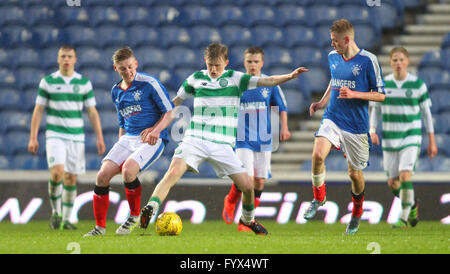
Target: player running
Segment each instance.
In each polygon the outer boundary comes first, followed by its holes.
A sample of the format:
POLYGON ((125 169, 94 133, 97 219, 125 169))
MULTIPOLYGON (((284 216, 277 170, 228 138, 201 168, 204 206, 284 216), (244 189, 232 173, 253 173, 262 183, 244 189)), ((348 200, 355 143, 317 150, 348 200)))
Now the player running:
MULTIPOLYGON (((288 127, 287 104, 285 100, 283 92, 279 86, 272 87, 259 87, 254 90, 248 90, 244 92, 241 98, 238 120, 238 131, 236 145, 236 153, 238 157, 244 165, 254 186, 255 208, 259 205, 265 181, 270 178, 270 165, 272 149, 271 114, 271 106, 277 106, 279 111, 281 125, 280 136, 280 140, 283 141, 290 139, 290 133, 288 127)), ((261 70, 264 64, 264 51, 258 47, 248 47, 244 53, 244 64, 247 74, 260 77, 265 75, 261 75, 261 70)), ((224 199, 224 208, 222 214, 223 218, 226 223, 231 224, 234 218, 236 205, 241 196, 241 191, 237 188, 235 183, 232 183, 231 189, 224 199)), ((250 231, 245 225, 239 224, 238 231, 250 231)))
POLYGON ((328 87, 320 101, 311 104, 310 111, 311 116, 318 110, 327 107, 323 116, 321 125, 316 133, 312 156, 312 183, 314 198, 304 215, 307 220, 314 217, 319 207, 326 202, 325 177, 326 173, 325 160, 331 149, 335 148, 341 150, 345 153, 348 166, 348 173, 352 183, 351 190, 353 205, 351 219, 346 229, 346 235, 354 235, 358 230, 363 208, 365 182, 362 170, 368 165, 370 144, 368 116, 368 101, 383 101, 385 97, 381 69, 375 55, 357 46, 354 40, 354 29, 351 23, 345 19, 341 19, 334 22, 330 29, 332 51, 328 55, 331 77, 328 87))
POLYGON ((96 103, 92 84, 87 78, 73 70, 77 61, 75 47, 64 45, 59 48, 57 55, 57 61, 59 65, 59 70, 41 79, 35 105, 32 116, 30 131, 30 137, 28 145, 28 151, 33 154, 37 154, 39 147, 38 134, 44 111, 47 115, 46 136, 46 147, 47 161, 50 172, 50 178, 48 184, 48 191, 52 212, 49 226, 53 229, 62 229, 73 230, 77 228, 69 222, 77 192, 76 184, 78 175, 85 173, 85 140, 82 110, 84 106, 97 139, 97 151, 99 155, 104 155, 105 147, 99 114, 96 108, 96 103))
POLYGON ((182 141, 176 149, 170 166, 163 178, 157 185, 148 203, 141 211, 141 218, 140 223, 142 228, 147 228, 152 216, 156 214, 162 202, 167 196, 170 190, 187 170, 198 172, 199 165, 205 161, 211 162, 218 177, 229 176, 243 193, 242 201, 243 205, 240 223, 251 229, 255 234, 264 235, 268 234, 267 230, 254 219, 254 193, 253 186, 246 170, 236 155, 233 150, 236 141, 237 117, 241 94, 246 90, 253 89, 259 86, 275 86, 298 77, 303 72, 308 71, 304 67, 298 68, 289 74, 266 77, 253 76, 232 70, 224 70, 228 63, 228 48, 224 45, 217 43, 212 43, 205 49, 204 58, 207 69, 193 73, 183 83, 173 101, 176 106, 181 104, 188 96, 194 96, 194 113, 182 141))
POLYGON ((125 47, 116 51, 113 56, 114 68, 122 79, 112 89, 111 94, 118 113, 119 129, 119 139, 103 160, 101 168, 97 175, 93 199, 93 207, 96 224, 93 230, 83 236, 88 237, 106 234, 106 217, 109 204, 109 190, 110 180, 116 175, 122 172, 126 195, 130 209, 130 216, 115 232, 119 235, 127 235, 136 227, 139 217, 141 194, 141 184, 137 175, 149 167, 160 157, 168 140, 168 134, 166 128, 172 121, 172 111, 174 107, 164 86, 154 77, 137 71, 138 63, 131 48, 125 47))
POLYGON ((408 72, 409 58, 408 51, 402 47, 396 47, 390 51, 390 65, 395 71, 385 77, 386 100, 380 103, 371 102, 370 127, 370 134, 373 144, 380 145, 380 140, 376 132, 380 114, 382 114, 383 161, 388 180, 388 184, 395 196, 401 198, 402 210, 398 222, 393 224, 393 228, 406 228, 409 224, 414 227, 418 222, 418 207, 412 183, 412 175, 420 150, 422 139, 422 123, 421 118, 423 118, 429 141, 428 146, 428 155, 431 160, 438 152, 435 140, 431 109, 431 103, 425 83, 416 76, 408 72))

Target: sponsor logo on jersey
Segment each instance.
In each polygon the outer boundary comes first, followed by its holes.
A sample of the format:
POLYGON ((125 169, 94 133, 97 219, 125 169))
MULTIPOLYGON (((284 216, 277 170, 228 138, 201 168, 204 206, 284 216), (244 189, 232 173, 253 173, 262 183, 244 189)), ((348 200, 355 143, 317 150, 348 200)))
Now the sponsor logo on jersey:
POLYGON ((122 117, 127 118, 131 116, 136 114, 137 113, 142 111, 142 109, 140 105, 133 105, 124 108, 119 111, 122 117))
POLYGON ((337 79, 333 78, 331 81, 332 86, 337 87, 341 87, 345 86, 351 89, 354 89, 356 86, 356 81, 354 81, 343 79, 337 79))

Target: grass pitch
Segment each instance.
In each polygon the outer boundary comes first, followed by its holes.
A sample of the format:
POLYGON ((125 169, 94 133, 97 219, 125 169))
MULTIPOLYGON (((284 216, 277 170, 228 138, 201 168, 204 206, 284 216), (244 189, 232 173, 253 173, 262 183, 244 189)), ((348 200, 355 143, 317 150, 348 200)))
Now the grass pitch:
POLYGON ((346 224, 325 224, 320 221, 311 221, 302 225, 294 223, 280 224, 273 221, 261 220, 269 232, 268 236, 257 236, 250 232, 238 232, 236 224, 228 225, 221 221, 207 221, 201 224, 183 223, 183 230, 180 236, 159 236, 155 233, 153 223, 145 232, 138 227, 129 236, 117 236, 115 231, 119 225, 112 222, 107 222, 107 235, 100 237, 83 238, 83 235, 92 229, 94 225, 94 221, 82 221, 77 224, 78 230, 72 231, 60 231, 50 230, 48 221, 33 221, 27 224, 19 225, 4 221, 0 223, 0 254, 69 254, 73 252, 84 254, 305 254, 369 254, 373 252, 384 254, 406 254, 411 253, 418 254, 450 254, 450 226, 437 222, 421 221, 416 228, 400 229, 392 229, 388 223, 383 223, 372 225, 365 222, 361 223, 359 232, 353 236, 344 235, 346 224))

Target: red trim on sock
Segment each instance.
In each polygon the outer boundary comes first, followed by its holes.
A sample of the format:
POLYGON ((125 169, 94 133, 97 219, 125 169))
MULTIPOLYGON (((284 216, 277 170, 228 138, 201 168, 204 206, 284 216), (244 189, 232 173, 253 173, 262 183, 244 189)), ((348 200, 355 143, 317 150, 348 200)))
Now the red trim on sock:
POLYGON ((230 203, 237 203, 238 201, 241 197, 242 192, 238 189, 234 183, 233 182, 230 190, 228 194, 228 198, 227 198, 230 203))
POLYGON ((321 202, 324 201, 326 195, 326 191, 325 184, 324 182, 320 187, 312 186, 313 188, 314 197, 317 201, 321 202))
POLYGON ((93 204, 94 214, 96 222, 96 225, 101 227, 104 228, 106 227, 106 220, 107 212, 109 205, 109 194, 107 195, 100 195, 94 194, 93 197, 93 204))
POLYGON ((353 206, 352 215, 354 217, 361 217, 361 216, 363 212, 363 206, 364 196, 363 196, 359 199, 354 198, 356 197, 352 197, 353 206))
POLYGON ((140 184, 139 186, 131 190, 125 187, 126 196, 127 198, 130 209, 130 215, 135 216, 139 216, 140 213, 141 197, 142 186, 140 184))
POLYGON ((260 204, 260 197, 255 197, 254 204, 255 202, 255 210, 260 204))

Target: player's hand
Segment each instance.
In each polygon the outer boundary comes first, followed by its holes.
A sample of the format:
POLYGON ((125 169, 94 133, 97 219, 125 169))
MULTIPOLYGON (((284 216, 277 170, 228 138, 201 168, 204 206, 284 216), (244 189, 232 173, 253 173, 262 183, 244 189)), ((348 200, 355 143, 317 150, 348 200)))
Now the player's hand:
POLYGON ((350 90, 348 87, 344 86, 339 89, 339 96, 336 98, 341 99, 350 99, 355 98, 355 91, 350 90))
POLYGON ((150 128, 148 128, 142 131, 140 135, 141 137, 142 142, 147 143, 151 145, 155 145, 159 139, 160 133, 153 129, 155 128, 152 127, 150 128))
POLYGON ((323 107, 323 105, 319 102, 315 102, 311 104, 309 110, 311 118, 312 117, 316 111, 322 109, 323 107))
POLYGON ((308 72, 309 70, 307 68, 303 67, 299 67, 289 74, 290 79, 292 79, 297 78, 300 74, 304 72, 308 72))
POLYGON ((97 145, 96 143, 98 154, 99 155, 103 155, 105 152, 105 145, 103 140, 97 140, 97 145))
POLYGON ((28 151, 33 154, 36 155, 39 149, 39 142, 36 140, 32 140, 30 139, 28 146, 28 151))
POLYGON ((438 154, 438 149, 436 145, 437 144, 431 143, 429 143, 427 151, 428 153, 429 158, 431 159, 438 154))
POLYGON ((289 130, 290 129, 285 128, 281 128, 280 133, 280 141, 285 141, 290 139, 291 135, 291 134, 289 130))
POLYGON ((380 145, 380 141, 378 135, 375 133, 370 133, 370 137, 372 142, 372 144, 376 145, 380 145))

